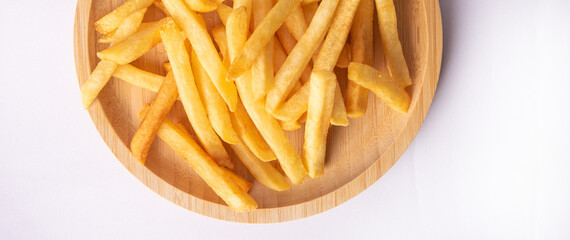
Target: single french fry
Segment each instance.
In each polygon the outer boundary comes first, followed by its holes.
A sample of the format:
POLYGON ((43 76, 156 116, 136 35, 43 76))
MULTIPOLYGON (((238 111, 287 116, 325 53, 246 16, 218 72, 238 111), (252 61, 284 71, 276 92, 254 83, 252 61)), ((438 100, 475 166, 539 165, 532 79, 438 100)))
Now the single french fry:
MULTIPOLYGON (((200 147, 187 132, 183 131, 175 124, 168 119, 165 119, 158 130, 157 135, 159 137, 183 157, 203 180, 211 187, 214 192, 224 200, 229 207, 236 211, 245 212, 257 208, 257 204, 254 199, 235 182, 223 168, 216 164, 216 162, 205 152, 200 147)), ((144 109, 139 113, 139 117, 144 116, 144 109)))
POLYGON ((232 124, 228 109, 225 103, 221 97, 205 71, 201 65, 196 54, 196 52, 192 51, 191 58, 192 67, 196 83, 200 97, 205 106, 209 119, 213 129, 220 137, 224 141, 231 144, 235 144, 239 142, 239 137, 232 124))
POLYGON ((258 181, 265 186, 277 191, 283 191, 289 189, 290 185, 286 179, 277 169, 273 167, 270 163, 264 162, 258 158, 251 152, 243 141, 238 142, 240 143, 230 145, 234 152, 246 167, 249 171, 256 179, 258 181))
POLYGON ((319 4, 317 3, 321 0, 303 0, 301 3, 302 6, 304 6, 315 3, 319 4))
POLYGON ((409 86, 412 84, 409 72, 398 35, 397 22, 397 18, 394 4, 392 0, 375 0, 378 18, 378 25, 379 25, 381 41, 384 54, 386 58, 387 66, 391 76, 392 76, 399 81, 400 86, 405 87, 409 86))
POLYGON ((279 122, 284 131, 293 131, 301 128, 302 127, 301 123, 297 121, 293 121, 289 122, 287 121, 283 121, 279 120, 279 122))
POLYGON ((303 147, 302 157, 303 163, 310 177, 314 178, 321 176, 324 172, 324 164, 325 160, 327 135, 330 124, 330 118, 331 118, 336 86, 336 75, 329 71, 313 71, 310 83, 310 95, 309 100, 311 104, 309 104, 307 114, 307 120, 305 130, 305 139, 303 147))
POLYGON ((221 53, 222 57, 222 61, 224 65, 224 66, 229 67, 230 63, 230 59, 228 50, 227 45, 226 29, 225 29, 224 25, 220 25, 215 27, 212 29, 212 35, 221 53))
POLYGON ((301 75, 303 70, 307 65, 311 57, 316 50, 323 39, 334 14, 336 8, 340 0, 323 0, 318 9, 313 20, 310 24, 306 32, 289 55, 283 65, 275 75, 275 80, 274 87, 268 92, 266 102, 266 108, 270 113, 274 113, 277 107, 282 104, 301 75))
POLYGON ((300 40, 302 36, 306 31, 308 27, 308 24, 305 18, 303 10, 300 5, 296 5, 298 6, 293 7, 293 10, 287 19, 286 18, 285 25, 286 27, 293 37, 298 41, 300 40))
MULTIPOLYGON (((273 70, 274 40, 270 40, 263 51, 257 58, 253 64, 252 69, 252 90, 254 94, 254 99, 258 100, 264 98, 267 93, 272 86, 273 82, 274 68, 273 70)), ((257 27, 272 7, 271 1, 265 0, 253 0, 253 12, 254 26, 257 27)))
MULTIPOLYGON (((111 42, 115 36, 117 30, 116 30, 102 36, 98 39, 98 43, 111 43, 111 42)), ((156 21, 151 21, 153 22, 148 22, 140 23, 137 29, 133 32, 131 34, 135 33, 135 32, 143 30, 153 25, 154 24, 158 22, 156 21)), ((129 17, 128 17, 120 24, 126 24, 130 21, 129 17)), ((125 36, 125 38, 121 40, 123 40, 129 36, 125 36)), ((132 14, 134 14, 138 12, 138 11, 134 13, 132 14)))
POLYGON ((334 104, 333 108, 333 112, 330 120, 331 124, 338 126, 347 126, 349 123, 347 115, 346 109, 338 81, 336 84, 337 85, 337 89, 335 90, 335 94, 333 104, 334 104))
POLYGON ((285 102, 276 110, 273 116, 279 120, 288 122, 295 121, 304 114, 307 110, 309 98, 309 90, 310 82, 307 82, 285 102))
POLYGON ((410 101, 410 97, 400 84, 399 80, 393 77, 386 75, 370 66, 359 63, 351 62, 348 69, 348 79, 361 86, 368 89, 385 102, 389 106, 393 109, 402 113, 406 113, 409 107, 410 101))
POLYGON ((343 47, 336 64, 336 67, 343 68, 347 68, 351 60, 350 59, 351 44, 347 43, 345 43, 344 47, 343 47))
POLYGON ((238 54, 243 44, 247 39, 248 31, 248 18, 245 6, 240 8, 234 9, 228 18, 226 24, 226 34, 228 46, 228 51, 231 59, 234 59, 238 54))
POLYGON ((224 1, 222 0, 185 0, 186 3, 191 10, 198 12, 209 12, 215 10, 219 4, 220 4, 224 1))
POLYGON ((311 22, 318 7, 318 5, 319 5, 317 1, 307 4, 305 4, 302 6, 305 17, 307 23, 309 23, 311 22))
POLYGON ((214 131, 207 117, 206 111, 201 99, 193 76, 189 56, 178 28, 172 19, 169 19, 160 30, 160 34, 170 63, 173 71, 181 101, 190 122, 198 138, 207 153, 221 165, 225 166, 229 168, 233 168, 233 164, 231 161, 220 140, 214 131))
MULTIPOLYGON (((88 79, 82 87, 81 92, 83 107, 88 108, 109 80, 113 73, 117 67, 117 64, 111 61, 101 60, 97 65, 93 72, 90 75, 88 79)), ((113 37, 111 41, 111 46, 115 45, 135 33, 141 22, 147 9, 143 8, 126 17, 123 22, 119 25, 118 29, 114 31, 113 37)))
POLYGON ((293 9, 292 7, 298 5, 301 0, 279 0, 269 12, 263 20, 251 35, 243 47, 239 54, 233 61, 228 71, 227 78, 230 80, 234 80, 246 72, 249 71, 253 63, 259 54, 262 52, 266 45, 272 38, 274 34, 290 14, 293 9))
MULTIPOLYGON (((239 8, 244 7, 246 8, 246 13, 248 17, 248 24, 250 19, 252 10, 253 0, 234 0, 233 3, 233 10, 235 10, 239 8)), ((248 25, 249 27, 249 24, 248 25)))
POLYGON ((233 10, 233 8, 222 3, 223 4, 219 4, 216 10, 224 26, 225 24, 226 26, 227 19, 233 10))
POLYGON ((150 90, 157 93, 165 77, 160 75, 149 72, 135 67, 129 64, 124 65, 118 65, 114 72, 113 71, 113 76, 131 84, 142 88, 150 90))
POLYGON ((161 124, 172 107, 178 96, 176 84, 172 73, 169 73, 163 82, 156 96, 152 102, 143 120, 137 129, 131 141, 130 148, 133 155, 140 163, 144 165, 151 145, 161 124))
POLYGON ((203 17, 189 9, 181 0, 162 0, 165 6, 172 16, 174 20, 185 32, 194 50, 200 57, 200 62, 208 74, 211 80, 231 111, 235 110, 237 102, 237 91, 233 82, 226 82, 226 69, 222 62, 210 37, 205 24, 203 17))
POLYGON ((265 162, 272 161, 276 159, 275 155, 263 137, 260 133, 248 114, 240 100, 238 104, 235 112, 230 113, 232 123, 239 135, 242 140, 246 145, 254 154, 256 157, 265 162))
MULTIPOLYGON (((351 61, 359 63, 363 63, 368 65, 372 65, 374 60, 373 29, 374 0, 361 0, 354 18, 350 34, 351 40, 351 61)), ((365 114, 367 107, 369 90, 360 86, 352 81, 348 81, 346 91, 345 102, 348 118, 360 118, 365 114)))
POLYGON ((111 32, 117 29, 123 21, 126 18, 133 13, 141 9, 146 8, 153 4, 154 0, 128 0, 120 6, 115 9, 95 22, 94 24, 97 31, 102 34, 106 34, 111 32))
POLYGON ((145 54, 161 41, 160 34, 159 32, 162 25, 171 18, 167 17, 147 28, 137 32, 126 39, 102 51, 97 53, 98 57, 104 60, 112 61, 118 64, 126 64, 131 62, 145 54))

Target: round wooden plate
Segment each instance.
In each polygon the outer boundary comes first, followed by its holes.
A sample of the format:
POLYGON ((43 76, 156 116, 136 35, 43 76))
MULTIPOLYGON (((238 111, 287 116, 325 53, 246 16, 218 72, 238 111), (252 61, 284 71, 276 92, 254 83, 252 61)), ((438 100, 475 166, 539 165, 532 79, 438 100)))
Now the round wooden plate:
MULTIPOLYGON (((135 115, 145 104, 151 102, 155 94, 113 78, 102 91, 97 99, 89 109, 93 121, 104 140, 121 163, 135 176, 148 187, 165 198, 187 209, 206 216, 229 221, 253 223, 268 223, 289 221, 306 217, 323 212, 345 202, 363 191, 388 171, 405 151, 417 133, 429 109, 437 86, 442 54, 442 30, 439 4, 437 0, 396 0, 399 32, 413 84, 406 89, 412 98, 408 114, 401 114, 391 110, 380 100, 370 93, 368 110, 364 117, 350 120, 349 127, 332 127, 328 139, 325 175, 316 179, 307 178, 304 182, 284 192, 277 192, 267 188, 257 182, 232 153, 232 158, 236 164, 235 171, 254 183, 250 193, 258 202, 259 208, 249 213, 235 213, 189 168, 187 163, 168 146, 158 138, 154 142, 144 167, 131 156, 128 146, 140 121, 135 115)), ((74 47, 76 68, 80 86, 84 83, 98 62, 96 53, 109 46, 97 43, 98 34, 92 26, 95 21, 121 4, 125 0, 78 0, 74 33, 74 47)), ((147 54, 131 64, 143 69, 163 75, 162 63, 168 61, 163 48, 160 44, 147 54)), ((375 19, 375 67, 385 71, 385 64, 380 45, 377 24, 375 19)), ((168 116, 173 120, 182 122, 191 130, 181 105, 178 101, 168 116)), ((287 133, 294 145, 300 153, 303 139, 303 129, 287 133)), ((143 21, 152 21, 164 17, 156 8, 150 7, 143 21)), ((204 16, 209 28, 221 23, 216 14, 207 12, 204 16)), ((346 84, 346 69, 336 69, 341 84, 346 84)))

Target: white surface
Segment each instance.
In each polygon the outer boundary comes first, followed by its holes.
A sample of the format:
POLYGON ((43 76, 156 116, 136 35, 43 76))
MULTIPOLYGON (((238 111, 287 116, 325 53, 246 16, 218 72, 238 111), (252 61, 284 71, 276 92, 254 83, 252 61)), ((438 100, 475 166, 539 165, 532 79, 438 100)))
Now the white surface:
POLYGON ((444 24, 444 55, 442 72, 437 92, 430 111, 420 131, 406 153, 390 171, 374 185, 347 203, 317 216, 284 224, 252 225, 228 223, 204 217, 178 207, 149 190, 129 173, 116 159, 100 137, 86 111, 82 110, 73 59, 72 30, 76 0, 46 1, 4 1, 0 22, 2 32, 0 65, 2 86, 0 98, 0 239, 246 239, 321 239, 361 239, 367 237, 387 239, 570 239, 570 157, 568 146, 570 111, 569 102, 570 24, 570 1, 493 1, 441 0, 444 24))

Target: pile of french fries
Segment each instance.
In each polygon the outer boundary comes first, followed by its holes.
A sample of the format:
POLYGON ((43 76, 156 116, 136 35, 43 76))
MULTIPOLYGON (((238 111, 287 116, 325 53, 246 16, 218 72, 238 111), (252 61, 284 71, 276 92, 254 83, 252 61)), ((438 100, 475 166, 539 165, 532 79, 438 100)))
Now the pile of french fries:
POLYGON ((132 139, 130 147, 133 156, 143 165, 156 135, 179 153, 205 182, 234 210, 242 212, 257 209, 257 203, 248 193, 252 184, 230 170, 235 166, 222 142, 227 143, 258 182, 279 192, 289 189, 291 184, 300 184, 308 175, 313 178, 323 175, 326 149, 326 140, 330 125, 347 126, 350 118, 359 118, 365 114, 370 90, 396 112, 406 113, 411 100, 405 88, 412 84, 398 35, 396 13, 393 0, 285 0, 234 0, 231 7, 218 0, 128 0, 122 5, 95 22, 95 28, 100 34, 99 43, 110 43, 108 48, 96 54, 101 60, 81 89, 83 105, 88 108, 112 76, 157 93, 154 99, 137 114, 142 120, 132 139), (163 44, 169 61, 163 65, 167 76, 161 76, 135 67, 129 64, 159 44, 163 44), (373 44, 373 24, 374 4, 377 11, 381 39, 389 73, 383 73, 371 67, 374 55, 373 44), (181 102, 198 141, 198 143, 182 124, 170 121, 167 116, 177 99, 181 102), (300 129, 305 122, 305 139, 301 156, 296 151, 284 132, 300 129), (208 30, 201 13, 216 11, 223 24, 208 30), (343 98, 334 67, 348 68, 348 84, 343 98), (165 18, 155 22, 142 22, 147 9, 154 6, 164 12, 165 18), (280 165, 271 165, 275 159, 280 165))

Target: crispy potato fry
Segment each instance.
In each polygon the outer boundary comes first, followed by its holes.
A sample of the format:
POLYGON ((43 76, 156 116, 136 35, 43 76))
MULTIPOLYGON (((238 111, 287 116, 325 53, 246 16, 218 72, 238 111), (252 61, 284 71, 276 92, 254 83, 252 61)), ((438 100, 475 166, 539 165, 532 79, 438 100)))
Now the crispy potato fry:
POLYGON ((293 131, 301 128, 302 126, 300 122, 296 121, 286 122, 288 121, 283 121, 279 120, 279 122, 284 131, 293 131))
POLYGON ((410 97, 400 84, 400 82, 393 77, 388 76, 373 68, 367 65, 359 63, 351 62, 348 69, 348 79, 371 91, 393 109, 403 113, 407 112, 410 102, 410 97))
MULTIPOLYGON (((117 64, 111 61, 101 60, 97 65, 93 72, 90 75, 88 79, 82 87, 81 92, 83 107, 88 108, 109 80, 113 73, 117 67, 117 64)), ((110 45, 112 46, 122 41, 134 33, 135 33, 141 22, 147 9, 143 8, 126 17, 124 21, 119 25, 118 29, 114 31, 113 38, 110 45)))
POLYGON ((226 34, 228 46, 228 51, 231 59, 234 59, 238 54, 243 44, 247 39, 248 31, 248 18, 247 13, 245 7, 241 7, 234 10, 230 15, 227 20, 226 27, 226 34))
POLYGON ((239 136, 233 127, 228 109, 226 105, 200 63, 198 57, 194 51, 192 51, 191 61, 195 79, 199 94, 208 114, 208 117, 215 132, 226 142, 231 144, 235 144, 239 142, 239 136))
POLYGON ((307 23, 309 23, 311 22, 318 7, 318 5, 319 5, 317 1, 307 4, 305 4, 302 6, 305 17, 307 23))
POLYGON ((222 3, 223 4, 218 5, 217 9, 216 10, 224 26, 227 22, 227 19, 233 10, 233 8, 226 5, 222 3))
POLYGON ((306 32, 308 25, 308 24, 305 18, 303 10, 300 5, 296 5, 298 6, 293 7, 293 10, 287 19, 286 18, 285 25, 286 27, 293 37, 298 41, 301 39, 302 35, 306 32))
POLYGON ((247 12, 248 20, 248 25, 249 27, 249 22, 251 15, 253 0, 234 0, 233 3, 233 10, 236 10, 242 7, 245 7, 247 12))
POLYGON ((229 67, 230 63, 230 59, 228 50, 227 45, 226 29, 223 25, 219 25, 212 29, 212 34, 215 41, 221 53, 223 61, 224 66, 229 67))
POLYGON ((378 21, 382 46, 390 75, 399 81, 400 86, 406 87, 412 84, 409 72, 398 35, 397 22, 397 18, 394 4, 392 0, 375 0, 378 18, 378 21))
POLYGON ((301 75, 303 70, 307 65, 312 55, 316 50, 323 39, 334 14, 336 8, 338 4, 339 0, 323 0, 316 13, 314 19, 309 26, 306 32, 290 54, 275 76, 275 81, 274 86, 267 95, 266 103, 266 107, 270 113, 274 113, 277 107, 282 104, 301 75))
POLYGON ((350 62, 351 48, 349 43, 345 43, 344 47, 343 47, 336 64, 336 67, 343 68, 347 68, 350 62))
MULTIPOLYGON (((263 51, 257 58, 253 64, 252 69, 252 90, 254 94, 254 99, 258 100, 264 98, 267 93, 272 86, 273 82, 274 69, 273 68, 273 58, 274 44, 275 40, 270 40, 263 51)), ((254 26, 257 27, 272 7, 271 1, 263 0, 254 0, 253 3, 253 12, 254 26)))
MULTIPOLYGON (((227 203, 229 207, 236 211, 245 212, 257 208, 257 204, 254 199, 235 182, 224 169, 217 164, 193 139, 187 132, 182 130, 175 124, 168 119, 164 119, 156 135, 170 146, 184 158, 196 172, 214 191, 220 197, 227 203)), ((144 116, 145 108, 139 113, 139 117, 144 116)))
POLYGON ((263 50, 268 42, 272 39, 273 35, 290 14, 292 10, 292 6, 298 5, 301 0, 280 0, 269 12, 252 34, 245 44, 237 57, 233 60, 228 72, 227 78, 230 80, 234 80, 246 72, 249 71, 253 63, 257 57, 263 50))
POLYGON ((152 26, 135 33, 128 38, 115 45, 110 47, 107 49, 97 53, 97 56, 102 59, 112 61, 118 64, 125 64, 129 63, 145 54, 161 41, 159 30, 169 17, 166 17, 152 26))
POLYGON ((269 163, 264 162, 255 156, 248 148, 243 141, 240 140, 240 142, 236 144, 231 145, 234 152, 246 167, 249 171, 259 182, 267 187, 277 191, 283 191, 289 189, 290 185, 284 176, 275 168, 269 163))
POLYGON ((309 100, 311 104, 309 104, 307 114, 307 121, 305 131, 305 138, 302 156, 303 163, 310 177, 314 178, 321 176, 324 172, 324 165, 326 150, 326 142, 330 119, 332 114, 332 110, 336 87, 336 75, 329 71, 317 71, 312 72, 310 84, 310 95, 309 100))
POLYGON ((111 32, 117 29, 123 21, 126 18, 133 13, 141 9, 146 8, 153 4, 154 0, 128 0, 120 6, 100 19, 95 22, 95 28, 98 32, 102 34, 106 34, 111 32))
MULTIPOLYGON (((102 36, 98 39, 98 43, 111 43, 111 42, 115 36, 117 30, 116 30, 102 36)), ((153 22, 148 22, 140 23, 138 27, 139 28, 135 30, 135 32, 140 31, 145 29, 149 27, 158 22, 159 21, 151 21, 153 22)), ((127 23, 131 20, 127 20, 130 18, 128 17, 120 24, 129 24, 127 23)), ((125 38, 127 37, 129 36, 125 36, 125 38)), ((136 13, 139 11, 135 12, 136 13)), ((133 34, 134 32, 133 33, 130 34, 133 34)))
POLYGON ((321 0, 303 0, 301 3, 302 7, 303 6, 315 3, 319 4, 317 3, 321 0))
MULTIPOLYGON (((354 18, 350 34, 351 40, 351 61, 365 64, 372 65, 374 60, 373 31, 374 0, 361 0, 354 18)), ((348 81, 346 91, 345 102, 348 118, 360 118, 365 114, 367 107, 369 90, 362 87, 352 81, 348 81)))
POLYGON ((169 60, 171 64, 179 94, 184 108, 190 122, 199 140, 206 151, 211 156, 220 164, 229 168, 233 168, 233 164, 231 161, 220 140, 214 131, 207 117, 206 111, 199 94, 192 72, 189 56, 183 40, 176 25, 172 19, 169 19, 160 30, 160 34, 169 60))
POLYGON ((223 0, 185 0, 186 3, 191 10, 198 12, 209 12, 215 10, 216 10, 217 6, 223 2, 223 0))
POLYGON ((114 70, 113 76, 131 84, 142 88, 150 90, 157 93, 165 77, 149 72, 140 69, 133 66, 129 64, 120 65, 114 70))
POLYGON ((154 4, 153 5, 167 16, 171 15, 169 14, 161 0, 155 0, 154 4))
POLYGON ((311 85, 307 82, 284 103, 279 107, 274 114, 274 117, 282 121, 290 122, 295 121, 307 111, 308 104, 309 98, 309 86, 311 85))
POLYGON ((339 126, 346 126, 349 124, 343 97, 340 88, 338 81, 337 84, 337 88, 335 91, 333 111, 330 121, 332 125, 339 126))
POLYGON ((246 145, 254 154, 258 158, 265 162, 271 161, 277 159, 270 147, 261 135, 257 128, 249 116, 240 100, 238 104, 235 112, 231 113, 230 112, 232 123, 239 135, 242 140, 246 145))
POLYGON ((226 77, 226 70, 207 31, 205 23, 202 16, 194 12, 187 7, 182 0, 162 0, 165 6, 172 16, 174 20, 185 32, 194 50, 200 57, 200 61, 211 80, 231 111, 235 110, 237 102, 237 92, 234 83, 225 81, 226 77))
POLYGON ((148 152, 161 124, 174 104, 178 96, 176 84, 172 73, 169 73, 163 82, 156 96, 152 102, 145 116, 136 131, 131 141, 130 148, 133 155, 140 163, 144 165, 148 152))

